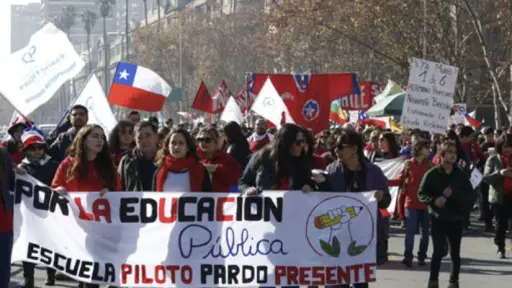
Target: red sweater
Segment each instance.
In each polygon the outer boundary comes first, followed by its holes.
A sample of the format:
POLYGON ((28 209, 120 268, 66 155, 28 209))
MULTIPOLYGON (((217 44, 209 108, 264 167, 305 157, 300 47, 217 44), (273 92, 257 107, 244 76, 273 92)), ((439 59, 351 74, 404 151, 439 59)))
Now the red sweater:
POLYGON ((216 164, 216 171, 212 173, 212 192, 229 192, 231 186, 237 184, 241 176, 241 168, 237 160, 229 154, 225 152, 216 152, 213 158, 211 159, 206 158, 204 154, 199 149, 198 153, 201 159, 201 162, 205 164, 216 164))
MULTIPOLYGON (((103 180, 97 175, 95 167, 93 162, 89 162, 87 169, 88 169, 87 178, 82 180, 75 177, 67 178, 68 170, 71 169, 73 164, 75 160, 71 157, 66 157, 59 166, 53 180, 52 184, 52 188, 63 187, 69 192, 96 192, 100 191, 105 188, 106 188, 103 180)), ((116 171, 116 176, 115 191, 121 191, 122 189, 120 178, 116 171)))
POLYGON ((325 170, 327 166, 326 163, 325 159, 318 155, 314 154, 313 153, 314 161, 314 165, 313 169, 316 169, 325 170))
POLYGON ((6 211, 3 203, 1 199, 0 200, 0 233, 13 231, 13 215, 12 211, 6 211))
POLYGON ((404 163, 403 167, 397 179, 393 179, 388 181, 389 187, 398 186, 402 184, 405 178, 407 178, 407 183, 405 183, 405 189, 401 192, 406 195, 405 204, 405 208, 411 208, 421 210, 427 210, 427 206, 418 200, 418 193, 419 187, 423 177, 429 169, 429 160, 425 159, 423 162, 419 163, 413 158, 411 158, 407 177, 405 177, 406 164, 404 163))

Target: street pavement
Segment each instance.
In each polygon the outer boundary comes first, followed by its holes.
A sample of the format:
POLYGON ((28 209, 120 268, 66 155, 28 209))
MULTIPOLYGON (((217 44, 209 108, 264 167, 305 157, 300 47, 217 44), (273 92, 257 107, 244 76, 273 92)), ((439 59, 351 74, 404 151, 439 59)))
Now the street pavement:
MULTIPOLYGON (((460 287, 465 288, 498 287, 512 287, 512 246, 507 247, 508 259, 498 259, 496 252, 496 248, 493 243, 491 234, 484 234, 482 226, 474 221, 474 225, 466 232, 462 242, 462 263, 460 279, 460 287)), ((429 276, 427 260, 427 267, 420 267, 413 269, 407 269, 401 263, 404 244, 404 230, 393 224, 391 230, 390 249, 390 261, 386 264, 378 267, 377 282, 369 286, 373 288, 416 288, 425 287, 429 276)), ((444 259, 440 276, 440 287, 447 287, 450 268, 450 257, 444 259)), ((23 274, 21 265, 15 265, 12 269, 12 276, 14 283, 8 288, 18 288, 23 282, 23 274)), ((37 287, 44 287, 45 269, 37 267, 36 271, 37 287)), ((52 287, 77 287, 76 282, 58 281, 57 285, 52 287)), ((416 236, 414 253, 416 254, 420 236, 416 236)), ((428 255, 432 254, 432 248, 430 244, 428 255)))

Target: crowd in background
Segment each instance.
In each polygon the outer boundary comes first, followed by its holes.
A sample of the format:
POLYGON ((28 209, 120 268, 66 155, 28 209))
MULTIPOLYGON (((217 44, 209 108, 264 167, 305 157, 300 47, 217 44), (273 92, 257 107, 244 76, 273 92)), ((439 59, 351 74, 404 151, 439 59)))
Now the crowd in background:
MULTIPOLYGON (((133 111, 107 135, 100 126, 88 123, 88 110, 78 104, 71 109, 67 121, 49 135, 45 135, 26 119, 19 117, 12 124, 8 131, 10 139, 2 143, 0 158, 0 180, 2 195, 0 204, 0 287, 7 287, 10 276, 10 257, 13 239, 12 195, 15 173, 28 173, 61 194, 76 192, 99 191, 104 194, 116 191, 131 191, 236 192, 255 197, 263 191, 280 190, 293 190, 311 194, 315 191, 352 192, 376 191, 374 196, 381 210, 396 204, 395 214, 391 218, 382 213, 377 213, 377 264, 384 265, 388 260, 388 243, 390 222, 397 219, 405 229, 403 264, 408 269, 414 268, 414 238, 418 231, 421 235, 417 257, 417 266, 426 265, 429 236, 433 243, 433 253, 430 259, 430 276, 428 287, 437 288, 441 259, 450 253, 452 265, 449 288, 459 287, 460 257, 461 238, 471 224, 470 215, 476 203, 481 221, 485 223, 485 232, 494 233, 494 241, 500 258, 506 258, 505 240, 512 211, 512 137, 508 130, 487 128, 477 131, 466 125, 453 125, 443 136, 417 130, 409 130, 399 133, 377 127, 369 128, 350 124, 326 130, 315 136, 308 129, 292 124, 285 124, 280 129, 269 128, 265 120, 259 119, 250 127, 232 122, 222 125, 199 125, 192 127, 187 124, 174 125, 172 118, 161 124, 155 116, 142 121, 139 112, 133 111), (407 158, 397 179, 388 179, 376 163, 399 157, 407 158), (484 182, 474 190, 469 176, 476 168, 484 174, 484 182), (392 204, 389 187, 400 186, 398 201, 392 204)), ((34 264, 23 263, 25 287, 34 287, 34 264)), ((54 285, 57 277, 55 270, 47 268, 46 286, 54 285)), ((79 283, 80 287, 100 287, 95 284, 79 283)), ((357 288, 369 287, 364 283, 352 285, 357 288)))

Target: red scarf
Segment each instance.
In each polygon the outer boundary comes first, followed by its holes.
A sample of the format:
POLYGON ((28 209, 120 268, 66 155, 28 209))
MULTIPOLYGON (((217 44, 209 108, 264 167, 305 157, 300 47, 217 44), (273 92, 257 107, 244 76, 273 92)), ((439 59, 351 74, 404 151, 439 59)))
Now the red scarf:
MULTIPOLYGON (((508 195, 508 194, 512 194, 512 179, 508 177, 504 177, 504 193, 508 195)), ((511 167, 511 160, 510 156, 507 156, 503 155, 503 160, 505 165, 505 169, 507 169, 511 167)))
POLYGON ((192 192, 202 192, 203 181, 204 181, 205 170, 204 166, 193 157, 191 156, 187 158, 183 159, 176 159, 171 156, 167 156, 164 160, 162 167, 158 170, 156 178, 156 192, 164 192, 164 184, 167 178, 169 172, 182 172, 188 170, 189 174, 190 188, 192 192))

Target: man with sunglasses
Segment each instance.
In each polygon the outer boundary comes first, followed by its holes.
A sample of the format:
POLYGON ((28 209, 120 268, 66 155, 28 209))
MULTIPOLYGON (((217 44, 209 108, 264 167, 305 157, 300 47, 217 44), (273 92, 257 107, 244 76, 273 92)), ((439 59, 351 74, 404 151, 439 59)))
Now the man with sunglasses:
MULTIPOLYGON (((46 145, 44 134, 34 126, 25 130, 24 131, 21 137, 23 144, 23 150, 24 157, 18 167, 18 172, 25 172, 40 181, 46 185, 50 186, 59 164, 58 162, 45 153, 46 145)), ((24 288, 30 288, 34 287, 34 274, 35 264, 27 262, 23 262, 23 268, 25 281, 24 288)), ((47 267, 47 277, 45 285, 51 286, 55 284, 55 280, 56 270, 47 267)))

